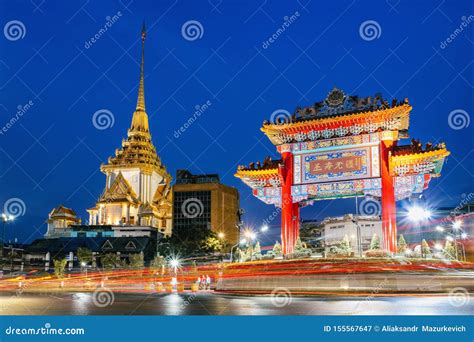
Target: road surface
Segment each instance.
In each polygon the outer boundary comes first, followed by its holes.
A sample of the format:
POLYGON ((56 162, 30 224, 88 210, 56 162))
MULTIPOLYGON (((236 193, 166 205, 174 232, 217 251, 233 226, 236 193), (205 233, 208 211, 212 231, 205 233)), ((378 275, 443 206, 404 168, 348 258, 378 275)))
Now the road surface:
POLYGON ((84 293, 36 294, 27 293, 19 294, 3 292, 0 296, 0 315, 470 315, 474 310, 474 299, 472 295, 462 298, 453 298, 446 295, 436 296, 422 296, 418 295, 389 297, 314 297, 310 298, 290 297, 273 298, 269 297, 247 297, 226 295, 210 293, 135 294, 113 293, 102 293, 101 297, 90 292, 84 293))

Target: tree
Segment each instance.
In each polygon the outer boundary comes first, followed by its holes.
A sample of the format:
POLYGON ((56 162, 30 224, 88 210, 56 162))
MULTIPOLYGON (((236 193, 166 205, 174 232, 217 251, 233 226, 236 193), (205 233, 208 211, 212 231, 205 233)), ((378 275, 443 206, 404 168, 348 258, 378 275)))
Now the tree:
POLYGON ((301 240, 300 236, 298 236, 298 237, 295 244, 294 251, 294 255, 295 257, 299 257, 310 256, 311 254, 311 250, 308 248, 306 246, 301 240))
POLYGON ((244 253, 244 261, 251 260, 252 260, 253 250, 253 246, 250 244, 249 244, 246 249, 242 250, 244 253))
POLYGON ((283 256, 282 255, 282 249, 281 244, 277 241, 276 241, 273 247, 273 249, 272 251, 275 257, 283 256))
POLYGON ((427 256, 431 254, 431 250, 429 245, 428 244, 424 238, 422 241, 421 247, 422 249, 422 255, 426 257, 427 256))
POLYGON ((378 235, 374 233, 372 237, 369 249, 372 250, 380 249, 380 239, 378 235))
POLYGON ((138 253, 136 254, 131 254, 129 257, 129 267, 132 269, 142 269, 144 266, 144 257, 142 253, 138 253))
POLYGON ((79 247, 77 250, 77 257, 79 261, 81 264, 82 266, 82 263, 86 264, 86 265, 93 261, 93 255, 92 251, 85 247, 79 247))
POLYGON ((67 259, 65 258, 61 259, 55 259, 53 260, 54 266, 54 273, 57 278, 63 278, 65 273, 65 268, 67 263, 67 259))
POLYGON ((158 251, 163 255, 168 256, 172 254, 179 255, 186 257, 213 253, 222 250, 222 242, 213 231, 204 227, 192 227, 192 229, 177 227, 173 229, 173 233, 171 237, 162 239, 158 247, 158 251))
POLYGON ((261 253, 261 249, 259 241, 257 241, 255 245, 253 250, 252 257, 256 259, 261 259, 262 255, 261 253))
POLYGON ((446 241, 443 251, 444 256, 449 259, 453 259, 457 258, 455 256, 456 252, 454 247, 451 241, 447 240, 446 241))
POLYGON ((406 252, 407 248, 407 244, 405 240, 403 235, 400 235, 397 246, 397 252, 401 254, 404 254, 406 252))
POLYGON ((150 265, 151 268, 158 269, 162 268, 165 264, 165 260, 164 257, 158 254, 157 254, 151 262, 150 265))
POLYGON ((340 242, 338 247, 341 253, 342 254, 346 255, 350 255, 352 251, 352 248, 350 244, 349 238, 346 234, 341 242, 340 242))
POLYGON ((103 268, 107 269, 108 270, 122 266, 122 264, 118 255, 114 253, 107 253, 101 257, 101 261, 103 268))
POLYGON ((215 252, 222 251, 223 249, 223 245, 222 240, 214 236, 209 236, 208 238, 204 240, 202 251, 209 252, 215 252))
POLYGON ((329 249, 329 255, 338 256, 346 256, 344 257, 350 256, 352 252, 352 248, 351 248, 349 239, 347 235, 345 235, 343 239, 336 245, 331 246, 329 249))

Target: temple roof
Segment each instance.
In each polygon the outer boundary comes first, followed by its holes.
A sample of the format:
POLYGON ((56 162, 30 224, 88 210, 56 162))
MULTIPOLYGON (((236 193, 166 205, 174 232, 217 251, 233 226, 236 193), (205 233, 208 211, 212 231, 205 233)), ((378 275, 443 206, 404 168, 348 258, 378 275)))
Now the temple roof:
POLYGON ((59 205, 59 206, 55 208, 51 211, 50 216, 62 216, 67 215, 76 216, 76 214, 74 210, 63 206, 64 205, 59 205))
POLYGON ((235 177, 241 178, 245 183, 253 189, 263 187, 277 187, 281 185, 279 175, 279 167, 281 163, 281 159, 277 160, 272 160, 271 157, 266 157, 263 162, 251 163, 247 166, 239 166, 237 172, 235 173, 235 177))
POLYGON ((374 96, 370 96, 363 98, 356 96, 347 96, 341 90, 334 88, 325 100, 318 102, 311 106, 303 108, 297 108, 293 115, 276 115, 270 122, 265 120, 261 129, 275 145, 291 142, 329 138, 336 136, 343 136, 387 130, 407 131, 409 123, 409 114, 412 108, 409 104, 407 99, 400 101, 393 99, 390 104, 379 93, 374 96))
POLYGON ((411 145, 395 146, 392 148, 392 152, 389 161, 390 170, 393 175, 402 176, 412 174, 430 174, 434 177, 440 176, 439 175, 445 159, 450 153, 443 143, 434 146, 430 143, 426 143, 424 151, 421 144, 418 140, 412 139, 411 145))
POLYGON ((145 26, 144 25, 141 34, 142 46, 140 72, 140 76, 138 92, 136 109, 133 115, 131 125, 128 131, 126 139, 122 141, 122 147, 117 149, 114 156, 109 158, 107 163, 101 165, 101 171, 106 173, 109 170, 126 167, 136 167, 150 171, 156 171, 164 177, 168 175, 166 169, 162 164, 160 159, 156 152, 156 148, 153 144, 149 129, 148 118, 145 106, 144 85, 144 49, 146 34, 145 26))
POLYGON ((62 205, 60 205, 54 209, 50 212, 47 223, 48 222, 52 222, 53 220, 62 219, 72 220, 73 221, 80 222, 80 218, 77 218, 76 213, 75 211, 62 205))
POLYGON ((123 202, 138 203, 139 201, 137 196, 132 187, 124 177, 120 171, 111 186, 107 189, 104 192, 101 196, 98 202, 99 203, 123 202))

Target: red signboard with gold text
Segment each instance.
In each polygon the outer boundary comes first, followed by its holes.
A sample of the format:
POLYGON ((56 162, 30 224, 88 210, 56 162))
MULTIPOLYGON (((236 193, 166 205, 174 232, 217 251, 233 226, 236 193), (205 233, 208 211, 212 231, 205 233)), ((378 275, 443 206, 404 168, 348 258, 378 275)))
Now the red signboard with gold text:
POLYGON ((380 177, 379 152, 379 145, 375 145, 356 148, 335 148, 331 150, 310 152, 298 154, 294 155, 294 184, 306 184, 326 182, 367 178, 380 177))
POLYGON ((309 170, 310 173, 316 175, 338 172, 348 172, 361 171, 363 166, 363 162, 362 157, 358 156, 351 156, 347 157, 344 157, 331 160, 315 160, 309 162, 310 169, 309 170))

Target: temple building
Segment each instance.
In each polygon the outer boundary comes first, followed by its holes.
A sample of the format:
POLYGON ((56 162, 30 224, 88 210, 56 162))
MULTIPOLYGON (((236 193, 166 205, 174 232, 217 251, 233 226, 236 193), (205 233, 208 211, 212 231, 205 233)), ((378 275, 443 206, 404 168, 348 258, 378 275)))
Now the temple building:
POLYGON ((66 231, 70 230, 70 226, 80 224, 81 220, 77 216, 74 210, 67 208, 62 205, 60 205, 51 211, 48 217, 47 224, 47 231, 45 237, 48 238, 52 238, 60 236, 64 236, 66 231))
POLYGON ((106 176, 106 182, 104 190, 94 208, 88 209, 90 225, 97 225, 151 226, 156 228, 165 235, 171 235, 172 213, 172 193, 170 184, 172 179, 156 152, 149 129, 148 117, 145 106, 144 83, 144 46, 146 35, 145 27, 142 28, 142 50, 140 76, 137 104, 127 136, 122 142, 121 148, 117 149, 114 156, 109 158, 106 164, 101 165, 101 170, 106 176))

